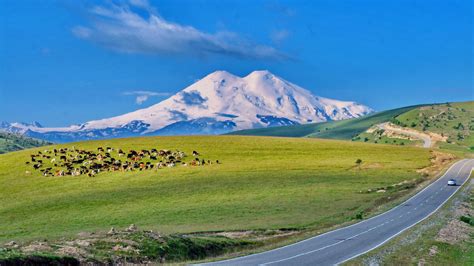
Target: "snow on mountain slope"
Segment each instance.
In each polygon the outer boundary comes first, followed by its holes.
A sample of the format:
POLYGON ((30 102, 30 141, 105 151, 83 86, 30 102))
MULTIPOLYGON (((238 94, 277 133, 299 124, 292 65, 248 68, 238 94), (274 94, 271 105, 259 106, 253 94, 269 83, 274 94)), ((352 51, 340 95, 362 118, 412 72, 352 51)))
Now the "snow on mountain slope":
POLYGON ((0 128, 9 131, 13 131, 36 137, 60 142, 87 139, 118 137, 138 135, 168 135, 191 134, 218 134, 240 129, 281 125, 287 125, 345 119, 357 117, 373 112, 372 108, 353 102, 341 101, 315 96, 308 91, 267 71, 255 71, 242 78, 223 71, 217 71, 212 73, 162 102, 146 108, 115 117, 91 121, 83 124, 60 128, 45 128, 38 124, 10 123, 1 123, 0 128))

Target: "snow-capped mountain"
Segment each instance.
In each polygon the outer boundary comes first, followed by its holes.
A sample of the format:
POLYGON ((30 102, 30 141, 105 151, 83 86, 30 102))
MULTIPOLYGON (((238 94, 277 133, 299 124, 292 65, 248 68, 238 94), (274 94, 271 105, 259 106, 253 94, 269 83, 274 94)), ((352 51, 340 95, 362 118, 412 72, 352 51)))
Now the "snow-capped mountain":
POLYGON ((31 124, 21 123, 0 123, 0 127, 4 130, 23 134, 33 137, 58 142, 142 135, 180 135, 203 134, 219 134, 235 130, 262 127, 299 124, 353 118, 365 115, 373 111, 371 108, 354 102, 341 101, 315 96, 310 92, 267 71, 255 71, 244 77, 239 77, 224 71, 216 71, 207 76, 167 99, 149 107, 115 117, 98 120, 90 121, 83 124, 60 128, 53 128, 43 127, 37 122, 31 124))

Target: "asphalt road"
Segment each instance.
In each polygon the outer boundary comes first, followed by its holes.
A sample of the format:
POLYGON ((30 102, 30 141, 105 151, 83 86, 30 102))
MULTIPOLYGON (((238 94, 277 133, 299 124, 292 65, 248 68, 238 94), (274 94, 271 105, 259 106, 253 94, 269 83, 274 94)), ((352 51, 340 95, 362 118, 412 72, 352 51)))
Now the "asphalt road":
POLYGON ((304 240, 300 242, 269 251, 222 261, 204 264, 202 265, 332 265, 342 263, 367 252, 379 246, 428 217, 439 209, 467 180, 474 167, 474 159, 464 159, 452 165, 443 176, 403 203, 386 212, 355 224, 304 240), (451 178, 455 178, 459 186, 447 186, 447 181, 451 178))

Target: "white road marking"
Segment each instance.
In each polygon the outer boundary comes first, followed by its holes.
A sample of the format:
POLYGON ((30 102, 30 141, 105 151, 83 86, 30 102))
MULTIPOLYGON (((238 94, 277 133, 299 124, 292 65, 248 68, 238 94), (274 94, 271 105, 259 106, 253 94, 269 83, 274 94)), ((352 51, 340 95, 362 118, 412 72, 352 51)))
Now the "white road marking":
POLYGON ((275 261, 267 262, 268 263, 258 264, 262 266, 263 266, 272 264, 284 261, 293 259, 299 257, 303 256, 316 252, 326 249, 326 248, 334 246, 344 242, 348 240, 351 240, 361 235, 369 232, 388 223, 389 222, 385 222, 369 229, 364 231, 345 239, 329 245, 313 250, 295 255, 294 256, 275 261))
MULTIPOLYGON (((342 261, 335 263, 335 265, 338 265, 353 259, 361 255, 369 252, 381 246, 392 239, 397 236, 428 218, 433 214, 439 210, 450 198, 454 196, 459 189, 461 187, 468 181, 470 176, 474 170, 474 166, 472 166, 470 171, 463 183, 458 187, 456 189, 453 193, 434 210, 430 213, 420 220, 396 233, 377 245, 373 247, 368 250, 362 252, 342 261)), ((446 172, 445 174, 436 181, 431 184, 427 187, 424 189, 426 189, 433 184, 437 182, 444 177, 455 164, 453 164, 446 172)), ((457 175, 459 175, 459 173, 465 166, 469 160, 465 163, 464 163, 457 175)), ((464 159, 460 161, 464 161, 466 159, 464 159)), ((423 190, 419 192, 420 194, 423 190)))

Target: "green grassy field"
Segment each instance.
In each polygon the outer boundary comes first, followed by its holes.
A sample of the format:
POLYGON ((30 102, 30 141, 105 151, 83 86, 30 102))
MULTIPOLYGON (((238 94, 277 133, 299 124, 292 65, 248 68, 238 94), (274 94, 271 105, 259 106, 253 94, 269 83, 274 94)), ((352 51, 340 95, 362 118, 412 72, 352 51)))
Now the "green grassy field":
POLYGON ((28 176, 25 171, 31 171, 31 167, 24 164, 32 153, 46 147, 0 155, 0 243, 12 240, 48 239, 72 235, 85 231, 105 231, 112 226, 123 228, 133 223, 140 227, 166 233, 230 230, 293 228, 301 229, 314 228, 324 228, 352 220, 357 213, 369 211, 409 191, 390 191, 386 193, 359 193, 367 190, 422 177, 415 170, 429 165, 430 152, 424 149, 340 141, 299 138, 279 138, 228 136, 197 136, 193 137, 152 137, 108 140, 59 145, 53 147, 72 147, 94 150, 99 146, 108 146, 125 149, 179 149, 189 154, 193 150, 199 151, 204 158, 219 159, 223 164, 201 167, 179 167, 138 172, 114 172, 102 173, 92 178, 87 176, 45 177, 36 172, 28 176), (363 162, 360 167, 355 167, 355 161, 360 158, 363 162))
POLYGON ((45 141, 39 140, 18 135, 10 133, 0 132, 0 154, 12 151, 16 151, 24 149, 42 146, 46 145, 50 144, 52 144, 45 141))

